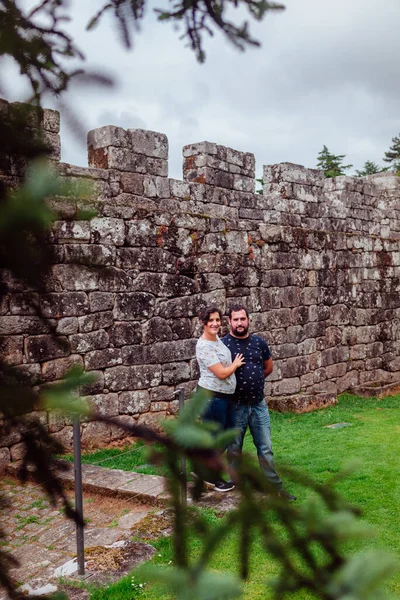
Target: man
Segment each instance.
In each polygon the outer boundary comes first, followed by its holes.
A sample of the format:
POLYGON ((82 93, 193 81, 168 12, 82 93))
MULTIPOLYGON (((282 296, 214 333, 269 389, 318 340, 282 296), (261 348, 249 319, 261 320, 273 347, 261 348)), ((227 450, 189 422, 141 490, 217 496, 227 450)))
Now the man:
POLYGON ((232 399, 234 403, 235 427, 240 430, 238 436, 228 449, 228 460, 233 464, 236 457, 241 455, 244 438, 247 429, 249 426, 257 452, 260 466, 270 483, 276 487, 279 496, 290 501, 297 499, 283 488, 283 484, 274 467, 270 428, 270 419, 267 405, 264 396, 264 388, 265 378, 273 372, 273 363, 267 342, 257 335, 249 334, 249 314, 246 307, 242 305, 234 305, 229 309, 228 318, 230 333, 223 337, 222 341, 230 350, 233 358, 239 353, 243 355, 245 363, 236 370, 237 385, 232 399))

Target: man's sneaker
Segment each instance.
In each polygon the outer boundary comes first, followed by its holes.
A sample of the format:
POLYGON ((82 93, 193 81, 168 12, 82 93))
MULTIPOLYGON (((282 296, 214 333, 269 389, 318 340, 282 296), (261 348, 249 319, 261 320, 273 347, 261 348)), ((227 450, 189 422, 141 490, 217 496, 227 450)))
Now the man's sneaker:
POLYGON ((278 492, 278 497, 288 501, 289 502, 291 502, 297 500, 297 497, 293 495, 286 491, 286 490, 283 489, 278 492))
POLYGON ((232 490, 236 486, 231 482, 225 482, 224 480, 220 480, 215 483, 214 490, 216 491, 223 492, 227 492, 232 490))

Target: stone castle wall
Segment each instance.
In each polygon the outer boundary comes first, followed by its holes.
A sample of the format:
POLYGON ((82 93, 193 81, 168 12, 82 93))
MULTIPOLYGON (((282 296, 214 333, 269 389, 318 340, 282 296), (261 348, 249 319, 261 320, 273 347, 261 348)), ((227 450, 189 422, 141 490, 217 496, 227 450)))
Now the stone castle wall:
MULTIPOLYGON (((9 278, 9 293, 1 308, 0 325, 3 352, 11 364, 22 365, 34 385, 50 384, 60 379, 73 363, 97 374, 97 382, 80 392, 99 410, 111 417, 119 416, 128 422, 152 423, 178 410, 174 392, 182 386, 187 396, 196 385, 197 367, 194 357, 199 328, 197 314, 204 304, 215 303, 224 310, 233 303, 245 303, 251 313, 252 331, 264 335, 271 345, 275 368, 266 385, 272 408, 321 407, 341 392, 364 382, 377 380, 391 382, 400 378, 400 178, 387 174, 359 179, 347 177, 325 180, 322 172, 287 163, 264 167, 264 194, 255 193, 255 156, 207 142, 183 147, 183 181, 168 178, 168 142, 165 134, 106 126, 88 133, 88 169, 57 163, 58 172, 77 191, 82 181, 92 183, 90 198, 52 198, 49 202, 58 215, 49 238, 54 250, 54 264, 46 293, 23 289, 9 278), (55 344, 48 330, 48 323, 55 325, 63 346, 55 344), (86 221, 79 216, 92 207, 98 215, 86 221), (39 315, 32 308, 31 299, 39 308, 39 315)), ((122 434, 94 421, 82 424, 82 443, 87 446, 110 442, 122 434)), ((63 416, 44 415, 52 432, 70 446, 72 437, 71 425, 63 416)), ((58 114, 47 110, 44 118, 55 146, 54 161, 59 153, 58 114)), ((16 184, 21 173, 11 169, 13 159, 1 163, 0 178, 9 184, 16 184)), ((19 441, 11 447, 11 458, 18 457, 19 441)))

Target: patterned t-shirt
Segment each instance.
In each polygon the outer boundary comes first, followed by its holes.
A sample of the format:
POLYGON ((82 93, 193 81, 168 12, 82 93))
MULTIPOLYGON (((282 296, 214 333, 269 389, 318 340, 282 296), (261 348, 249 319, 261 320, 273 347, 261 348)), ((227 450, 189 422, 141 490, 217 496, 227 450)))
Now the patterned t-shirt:
POLYGON ((233 359, 238 353, 244 354, 245 364, 238 368, 235 373, 237 382, 235 393, 232 399, 237 403, 248 404, 255 404, 264 399, 264 362, 271 358, 271 354, 267 342, 257 335, 251 335, 246 338, 237 338, 227 334, 222 338, 222 342, 229 348, 233 359))
POLYGON ((197 343, 196 348, 196 356, 199 366, 200 371, 199 386, 208 390, 219 392, 226 394, 231 394, 235 391, 236 383, 235 373, 224 379, 220 379, 209 370, 209 367, 221 363, 224 367, 228 366, 232 363, 230 350, 222 342, 217 335, 217 341, 213 342, 200 338, 197 343))

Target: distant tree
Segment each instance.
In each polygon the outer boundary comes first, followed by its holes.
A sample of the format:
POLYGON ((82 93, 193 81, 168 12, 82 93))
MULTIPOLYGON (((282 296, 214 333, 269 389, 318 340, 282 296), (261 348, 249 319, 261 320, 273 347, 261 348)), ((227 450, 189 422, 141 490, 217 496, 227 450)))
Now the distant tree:
POLYGON ((356 176, 359 177, 363 177, 369 175, 378 174, 376 173, 384 172, 388 170, 388 167, 381 167, 374 162, 372 161, 367 160, 364 164, 363 168, 360 170, 356 170, 356 176))
POLYGON ((346 155, 335 155, 330 152, 329 151, 326 145, 324 145, 322 150, 319 152, 318 157, 317 167, 324 171, 325 177, 330 178, 345 175, 345 171, 351 168, 354 165, 343 165, 343 160, 346 155))
POLYGON ((262 178, 256 178, 256 182, 261 186, 260 188, 256 189, 256 193, 262 195, 263 195, 264 179, 262 178))
POLYGON ((384 161, 391 164, 392 169, 398 174, 400 173, 400 134, 392 138, 392 144, 387 152, 385 152, 384 161))

